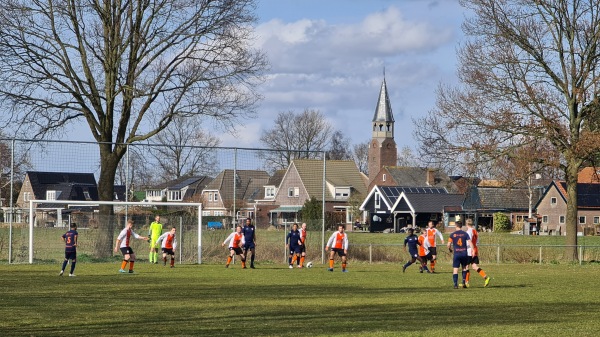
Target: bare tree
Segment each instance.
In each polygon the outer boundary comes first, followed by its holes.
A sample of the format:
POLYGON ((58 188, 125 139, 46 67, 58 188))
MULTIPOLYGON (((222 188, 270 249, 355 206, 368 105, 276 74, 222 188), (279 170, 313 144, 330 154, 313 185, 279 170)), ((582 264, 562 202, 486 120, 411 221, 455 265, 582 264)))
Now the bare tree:
POLYGON ((403 146, 398 154, 397 161, 397 165, 399 166, 410 167, 414 167, 419 166, 419 161, 415 156, 409 146, 403 146))
POLYGON ((336 130, 331 136, 330 146, 327 152, 326 157, 327 160, 348 160, 352 159, 352 155, 350 151, 350 140, 344 135, 342 131, 336 130))
POLYGON ((332 132, 332 127, 326 120, 323 114, 317 110, 306 109, 302 113, 298 114, 292 111, 284 112, 280 112, 276 118, 274 127, 263 131, 260 140, 266 147, 275 151, 265 154, 265 159, 272 169, 286 169, 293 159, 310 159, 321 158, 322 154, 318 151, 325 151, 329 143, 332 132))
POLYGON ((188 120, 178 116, 169 127, 155 137, 156 146, 151 146, 148 153, 155 159, 156 166, 161 169, 159 173, 161 180, 166 181, 186 176, 193 176, 199 174, 213 176, 216 174, 216 158, 215 147, 219 146, 220 140, 209 132, 203 130, 188 122, 188 120))
POLYGON ((10 206, 11 193, 13 193, 12 198, 13 204, 17 202, 19 188, 15 188, 11 191, 10 184, 13 183, 14 187, 20 186, 24 178, 26 171, 31 168, 31 164, 29 155, 29 151, 25 148, 19 148, 18 143, 4 137, 0 130, 0 199, 4 199, 4 202, 0 202, 4 206, 10 206))
POLYGON ((368 156, 370 140, 357 144, 353 145, 352 157, 356 164, 360 172, 365 173, 363 174, 368 175, 368 156))
MULTIPOLYGON (((89 126, 91 134, 99 144, 101 163, 98 185, 100 200, 112 200, 116 169, 129 144, 147 139, 161 132, 177 117, 210 116, 226 128, 233 127, 240 118, 253 116, 256 102, 260 98, 255 89, 266 66, 265 56, 251 47, 252 25, 257 21, 252 12, 255 7, 255 0, 191 0, 73 1, 55 0, 37 1, 16 0, 0 2, 0 99, 6 123, 27 123, 29 137, 41 137, 75 120, 84 119, 89 126)), ((106 256, 111 254, 114 221, 104 223, 96 254, 106 256)), ((111 207, 101 207, 101 214, 111 214, 111 207)))
POLYGON ((459 76, 463 85, 457 88, 441 87, 437 96, 437 107, 418 123, 420 127, 415 134, 421 145, 421 157, 434 158, 439 161, 460 156, 468 166, 476 166, 514 155, 525 156, 517 149, 540 144, 551 147, 543 153, 531 153, 526 157, 542 166, 558 165, 563 173, 567 184, 567 221, 566 255, 573 260, 577 260, 577 176, 580 168, 592 154, 598 153, 600 135, 597 130, 586 126, 600 117, 600 110, 594 102, 598 102, 598 63, 600 55, 600 1, 581 1, 461 0, 461 4, 474 13, 465 22, 463 28, 470 40, 459 50, 459 76), (556 152, 560 157, 546 156, 556 152))

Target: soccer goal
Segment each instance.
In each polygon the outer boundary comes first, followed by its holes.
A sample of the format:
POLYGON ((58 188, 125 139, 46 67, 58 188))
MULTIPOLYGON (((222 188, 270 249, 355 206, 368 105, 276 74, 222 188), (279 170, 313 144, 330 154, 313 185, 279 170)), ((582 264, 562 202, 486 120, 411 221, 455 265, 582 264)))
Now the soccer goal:
MULTIPOLYGON (((112 246, 119 231, 125 227, 126 221, 130 218, 134 220, 134 231, 141 236, 148 236, 148 225, 154 220, 156 215, 160 215, 164 233, 174 226, 178 231, 177 239, 179 244, 179 260, 195 258, 198 264, 202 264, 202 203, 166 202, 134 202, 100 201, 44 200, 29 200, 28 263, 33 264, 34 260, 54 260, 59 256, 64 255, 64 247, 59 237, 66 232, 73 223, 77 224, 79 234, 79 241, 78 254, 93 254, 95 243, 102 241, 102 237, 97 237, 103 232, 97 229, 106 221, 111 221, 115 231, 112 246), (113 205, 114 215, 108 219, 101 219, 98 210, 99 205, 113 205)), ((149 251, 148 243, 138 240, 134 240, 139 248, 136 252, 139 258, 145 256, 149 251)))

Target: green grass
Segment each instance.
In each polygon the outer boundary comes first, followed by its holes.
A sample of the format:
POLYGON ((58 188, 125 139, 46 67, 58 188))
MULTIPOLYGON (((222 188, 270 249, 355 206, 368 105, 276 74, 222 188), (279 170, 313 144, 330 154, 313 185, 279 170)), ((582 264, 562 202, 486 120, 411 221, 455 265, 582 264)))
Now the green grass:
POLYGON ((440 263, 437 274, 419 274, 416 266, 410 266, 404 274, 398 264, 349 264, 350 273, 341 273, 336 260, 336 272, 330 273, 319 263, 313 269, 290 270, 283 264, 258 265, 256 269, 241 270, 239 263, 226 270, 222 265, 178 265, 172 269, 140 262, 136 264, 136 274, 118 274, 119 263, 79 263, 76 270, 77 277, 58 277, 59 265, 0 265, 1 280, 0 285, 0 336, 142 336, 146 335, 181 336, 445 336, 470 335, 501 336, 593 336, 600 330, 597 276, 600 268, 599 264, 573 265, 492 264, 482 266, 492 278, 491 286, 483 289, 483 281, 478 274, 472 275, 472 288, 453 290, 450 265, 440 263))

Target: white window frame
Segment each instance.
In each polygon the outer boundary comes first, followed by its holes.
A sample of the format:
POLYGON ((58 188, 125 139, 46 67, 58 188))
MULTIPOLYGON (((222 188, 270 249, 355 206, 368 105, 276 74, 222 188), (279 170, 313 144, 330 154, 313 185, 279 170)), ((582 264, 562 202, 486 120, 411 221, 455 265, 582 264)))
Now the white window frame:
POLYGON ((288 197, 299 197, 299 187, 289 187, 288 190, 288 197))
POLYGON ((548 215, 543 215, 542 218, 542 223, 548 223, 548 215))
POLYGON ((47 190, 46 193, 46 200, 56 200, 57 192, 56 190, 47 190))
POLYGON ((594 216, 593 219, 593 224, 600 224, 600 216, 594 216))
POLYGON ((24 192, 23 195, 23 199, 25 202, 29 202, 27 201, 31 200, 31 192, 24 192))
POLYGON ((214 200, 212 201, 219 201, 219 192, 214 192, 214 200))
POLYGON ((567 218, 563 215, 560 215, 559 218, 559 224, 565 224, 565 219, 567 218))
POLYGON ((211 211, 209 211, 203 210, 202 212, 202 216, 210 216, 211 211))
POLYGON ((382 181, 385 182, 386 180, 386 174, 383 174, 382 177, 382 181))
POLYGON ((556 205, 557 203, 557 198, 555 197, 551 197, 550 200, 551 205, 556 205))
POLYGON ((378 209, 381 207, 381 196, 380 194, 376 192, 374 195, 374 199, 375 208, 378 209))
POLYGON ((214 216, 224 216, 224 211, 214 211, 214 216))

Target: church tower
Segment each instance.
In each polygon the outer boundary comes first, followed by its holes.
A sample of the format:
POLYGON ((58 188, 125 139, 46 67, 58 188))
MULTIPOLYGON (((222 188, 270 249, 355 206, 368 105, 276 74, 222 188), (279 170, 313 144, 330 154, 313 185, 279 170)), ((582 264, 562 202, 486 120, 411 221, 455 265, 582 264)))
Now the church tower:
POLYGON ((368 151, 369 159, 368 157, 369 182, 373 181, 383 166, 397 166, 397 151, 396 144, 394 140, 394 119, 386 85, 385 76, 379 94, 379 97, 372 122, 372 138, 370 142, 368 151))

